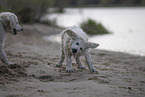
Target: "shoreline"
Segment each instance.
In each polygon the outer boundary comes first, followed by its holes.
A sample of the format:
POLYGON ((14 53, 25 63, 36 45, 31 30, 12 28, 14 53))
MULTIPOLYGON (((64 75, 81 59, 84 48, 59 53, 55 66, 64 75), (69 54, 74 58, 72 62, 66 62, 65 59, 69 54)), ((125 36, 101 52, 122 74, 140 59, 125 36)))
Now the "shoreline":
MULTIPOLYGON (((82 97, 112 97, 112 96, 119 97, 123 96, 126 97, 141 97, 145 95, 145 77, 144 79, 145 71, 145 57, 137 56, 118 52, 114 52, 102 50, 93 49, 91 52, 92 59, 97 71, 96 73, 89 73, 88 69, 83 70, 77 68, 77 64, 73 60, 73 67, 76 71, 73 73, 65 73, 65 65, 61 68, 56 68, 55 65, 59 58, 59 44, 48 41, 43 40, 42 36, 56 34, 60 33, 62 29, 55 27, 48 26, 41 24, 34 24, 32 25, 23 25, 24 32, 20 33, 16 36, 10 35, 12 34, 7 34, 7 37, 4 49, 8 57, 9 61, 17 64, 15 68, 8 68, 13 71, 19 74, 19 76, 9 74, 5 72, 7 75, 0 73, 0 96, 3 97, 62 97, 77 97, 75 96, 82 97), (20 73, 25 73, 26 75, 24 76, 20 73), (14 70, 22 70, 18 72, 14 70)), ((84 59, 82 56, 82 61, 85 65, 84 59)), ((4 64, 0 62, 1 66, 4 64)))

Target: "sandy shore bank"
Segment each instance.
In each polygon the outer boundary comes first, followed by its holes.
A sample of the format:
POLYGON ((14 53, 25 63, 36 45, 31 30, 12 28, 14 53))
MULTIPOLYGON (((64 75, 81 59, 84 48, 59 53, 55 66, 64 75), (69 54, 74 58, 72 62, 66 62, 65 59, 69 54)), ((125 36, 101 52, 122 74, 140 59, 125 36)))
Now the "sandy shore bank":
MULTIPOLYGON (((14 66, 6 68, 3 63, 0 62, 0 97, 143 97, 145 94, 145 57, 136 56, 123 53, 106 51, 100 50, 91 50, 91 53, 94 65, 98 72, 94 73, 89 73, 88 69, 82 70, 77 68, 74 60, 73 68, 75 68, 75 73, 65 73, 65 65, 61 68, 57 68, 54 66, 57 62, 59 58, 59 44, 46 41, 41 37, 45 35, 58 34, 62 29, 39 24, 34 24, 32 25, 23 25, 24 32, 19 34, 15 36, 7 34, 6 44, 4 49, 7 55, 10 62, 18 64, 14 66), (13 73, 9 73, 10 70, 13 73)), ((82 58, 83 63, 85 58, 82 58)))

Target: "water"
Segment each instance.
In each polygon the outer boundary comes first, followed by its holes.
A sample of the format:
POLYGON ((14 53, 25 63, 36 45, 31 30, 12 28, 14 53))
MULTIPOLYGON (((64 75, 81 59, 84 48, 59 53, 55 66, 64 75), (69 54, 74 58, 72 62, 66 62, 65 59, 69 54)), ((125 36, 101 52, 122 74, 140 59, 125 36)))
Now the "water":
MULTIPOLYGON (((99 22, 103 24, 109 31, 113 32, 113 34, 103 35, 96 36, 90 37, 89 41, 98 43, 101 45, 97 48, 99 49, 123 52, 138 55, 145 56, 145 12, 145 7, 126 7, 124 8, 67 8, 65 9, 65 13, 61 14, 55 14, 47 15, 43 18, 53 19, 56 19, 56 21, 58 25, 64 27, 68 27, 74 25, 79 26, 81 22, 86 20, 89 18, 93 19, 97 22, 99 22)), ((57 36, 55 35, 56 36, 45 37, 45 39, 50 40, 51 38, 55 41, 60 41, 60 37, 58 34, 57 36)))

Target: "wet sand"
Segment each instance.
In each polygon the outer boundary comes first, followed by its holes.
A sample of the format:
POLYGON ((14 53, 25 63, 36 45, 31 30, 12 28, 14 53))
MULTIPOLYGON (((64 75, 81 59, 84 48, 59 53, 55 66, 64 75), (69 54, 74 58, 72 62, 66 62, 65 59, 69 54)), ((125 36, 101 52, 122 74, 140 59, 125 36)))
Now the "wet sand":
MULTIPOLYGON (((24 31, 15 36, 7 33, 7 37, 5 45, 5 51, 8 57, 9 61, 16 64, 11 66, 5 66, 0 60, 0 97, 144 97, 145 93, 145 57, 136 56, 118 52, 113 52, 101 50, 91 50, 91 53, 94 65, 98 72, 91 73, 86 69, 82 70, 77 68, 77 64, 73 60, 73 68, 76 70, 72 73, 66 73, 65 68, 65 62, 63 67, 59 68, 55 67, 55 65, 59 58, 59 44, 47 41, 45 41, 42 37, 47 35, 56 34, 60 33, 62 29, 55 27, 48 26, 40 24, 35 24, 31 25, 23 25, 24 31)), ((86 67, 84 59, 82 56, 82 61, 86 67)))

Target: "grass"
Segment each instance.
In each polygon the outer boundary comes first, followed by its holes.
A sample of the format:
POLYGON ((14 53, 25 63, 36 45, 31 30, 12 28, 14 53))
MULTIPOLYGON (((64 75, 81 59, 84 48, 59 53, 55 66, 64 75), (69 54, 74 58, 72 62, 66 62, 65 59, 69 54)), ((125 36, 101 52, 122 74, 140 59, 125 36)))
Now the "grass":
POLYGON ((80 26, 87 34, 92 35, 106 34, 112 33, 110 32, 100 23, 96 23, 95 20, 89 19, 86 21, 81 23, 80 26))

